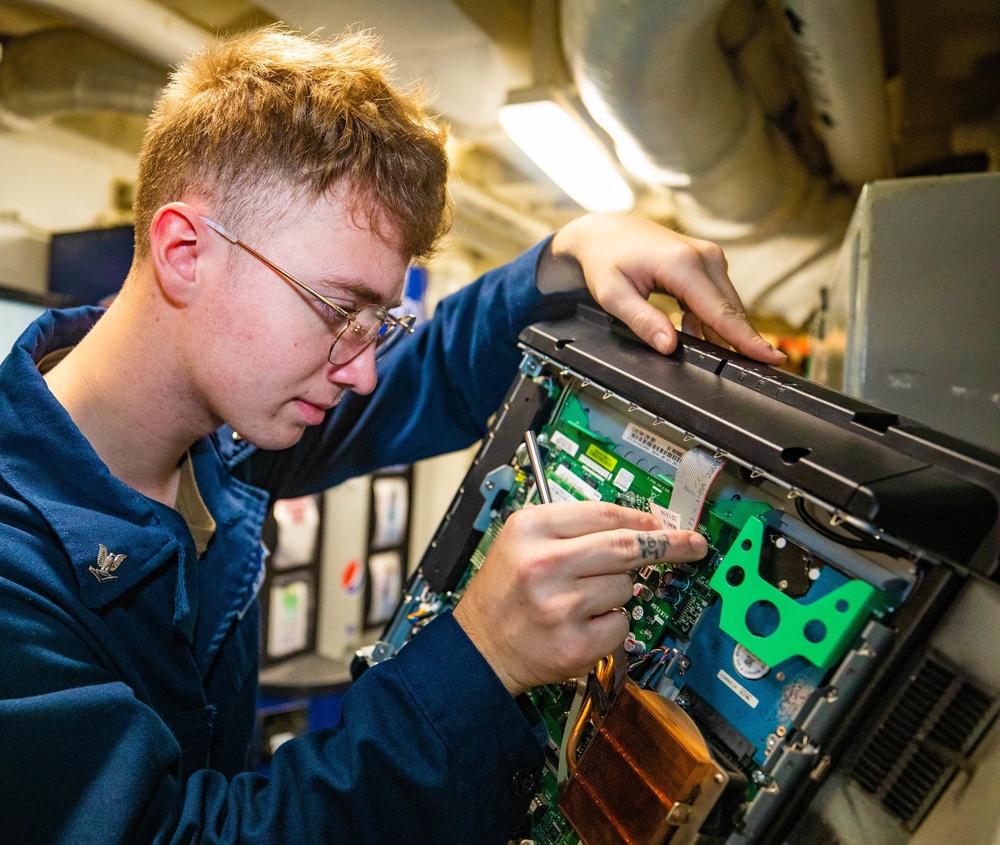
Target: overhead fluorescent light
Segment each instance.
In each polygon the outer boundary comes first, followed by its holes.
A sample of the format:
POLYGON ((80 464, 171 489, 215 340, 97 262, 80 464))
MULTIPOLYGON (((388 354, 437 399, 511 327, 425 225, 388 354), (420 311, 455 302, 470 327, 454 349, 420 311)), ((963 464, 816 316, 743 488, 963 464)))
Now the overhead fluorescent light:
POLYGON ((500 107, 498 117, 503 130, 561 189, 584 208, 593 211, 628 210, 634 206, 635 197, 631 188, 613 164, 608 150, 571 103, 557 88, 545 87, 511 92, 507 103, 500 107))

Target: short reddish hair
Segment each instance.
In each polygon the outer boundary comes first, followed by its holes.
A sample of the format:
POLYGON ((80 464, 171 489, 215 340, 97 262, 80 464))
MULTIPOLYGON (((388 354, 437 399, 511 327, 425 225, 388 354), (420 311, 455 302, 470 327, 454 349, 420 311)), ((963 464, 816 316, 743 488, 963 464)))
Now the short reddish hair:
POLYGON ((450 224, 447 182, 446 130, 428 119, 419 95, 395 88, 390 82, 391 62, 381 53, 378 39, 367 33, 351 33, 326 41, 272 26, 229 41, 214 43, 191 56, 176 69, 148 123, 140 156, 135 198, 136 256, 141 259, 149 254, 149 230, 154 213, 163 205, 192 194, 210 200, 227 227, 260 220, 260 194, 322 196, 332 188, 346 185, 372 229, 410 258, 429 255, 450 224))

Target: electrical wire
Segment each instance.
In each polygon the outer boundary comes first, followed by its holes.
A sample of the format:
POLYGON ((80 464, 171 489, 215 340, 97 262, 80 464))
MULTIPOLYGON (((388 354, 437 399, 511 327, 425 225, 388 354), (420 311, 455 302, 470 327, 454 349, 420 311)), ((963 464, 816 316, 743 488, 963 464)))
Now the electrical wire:
POLYGON ((798 497, 795 501, 796 511, 804 523, 821 535, 846 547, 859 550, 888 553, 898 556, 898 552, 888 544, 868 538, 852 526, 845 523, 845 527, 855 536, 848 536, 840 532, 834 531, 809 512, 804 499, 798 497))
POLYGON ((649 659, 655 656, 659 656, 665 654, 666 649, 662 647, 658 647, 643 653, 630 660, 628 667, 628 671, 630 675, 638 669, 642 669, 649 659))

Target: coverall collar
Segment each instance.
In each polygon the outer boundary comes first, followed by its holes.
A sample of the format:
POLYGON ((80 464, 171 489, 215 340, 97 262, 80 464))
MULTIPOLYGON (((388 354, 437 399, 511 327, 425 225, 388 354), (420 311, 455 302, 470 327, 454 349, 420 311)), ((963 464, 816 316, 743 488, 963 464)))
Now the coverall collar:
MULTIPOLYGON (((102 309, 88 307, 49 311, 29 327, 0 366, 0 476, 41 514, 61 543, 73 567, 84 603, 93 610, 109 604, 176 554, 183 560, 186 552, 163 522, 181 516, 137 492, 114 476, 45 384, 36 364, 48 353, 78 343, 104 313, 102 309), (47 472, 37 472, 37 461, 47 462, 47 472)), ((178 616, 190 615, 183 576, 178 582, 178 616)))

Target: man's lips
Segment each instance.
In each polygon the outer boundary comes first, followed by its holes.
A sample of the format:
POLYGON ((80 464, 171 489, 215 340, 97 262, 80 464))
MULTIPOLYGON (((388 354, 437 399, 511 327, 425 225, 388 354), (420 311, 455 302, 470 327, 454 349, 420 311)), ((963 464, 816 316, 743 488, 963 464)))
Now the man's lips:
POLYGON ((321 405, 315 404, 304 399, 299 398, 295 400, 295 404, 299 409, 308 425, 316 425, 322 422, 327 412, 334 405, 321 405))

